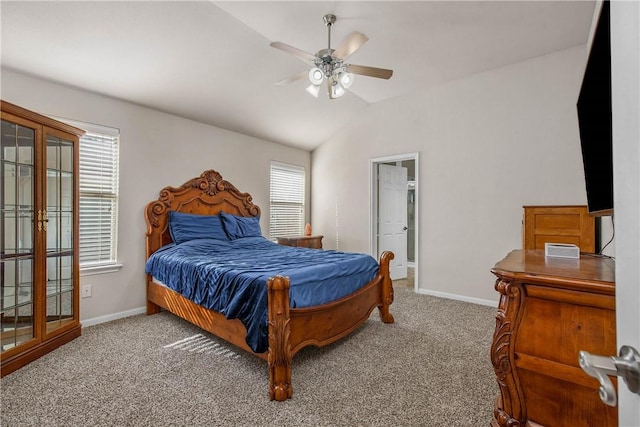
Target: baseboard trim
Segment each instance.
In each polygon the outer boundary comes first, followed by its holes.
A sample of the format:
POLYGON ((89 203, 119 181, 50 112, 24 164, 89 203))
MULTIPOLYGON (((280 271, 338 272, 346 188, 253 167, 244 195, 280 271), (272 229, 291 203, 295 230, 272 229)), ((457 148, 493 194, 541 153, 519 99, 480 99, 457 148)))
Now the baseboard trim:
POLYGON ((470 297, 461 295, 448 293, 429 290, 423 289, 418 289, 416 293, 423 294, 443 298, 457 300, 471 303, 475 304, 488 306, 498 308, 498 301, 489 300, 477 298, 470 297))
POLYGON ((116 320, 123 318, 146 313, 146 306, 137 308, 121 312, 106 315, 84 320, 81 320, 82 327, 87 327, 96 325, 116 320))

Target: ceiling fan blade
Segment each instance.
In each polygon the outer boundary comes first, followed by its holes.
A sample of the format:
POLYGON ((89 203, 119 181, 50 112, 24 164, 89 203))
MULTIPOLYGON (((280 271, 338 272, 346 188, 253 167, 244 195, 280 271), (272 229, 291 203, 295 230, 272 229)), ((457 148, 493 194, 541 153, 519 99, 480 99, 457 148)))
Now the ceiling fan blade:
POLYGON ((271 42, 270 46, 284 51, 294 55, 306 61, 311 61, 313 62, 316 58, 316 56, 306 52, 294 47, 281 42, 271 42))
POLYGON ((388 79, 392 76, 393 70, 379 68, 359 65, 347 64, 347 71, 356 74, 373 77, 377 78, 388 79))
POLYGON ((337 47, 333 53, 334 56, 340 59, 344 59, 353 53, 358 49, 366 42, 368 41, 368 37, 364 34, 359 32, 353 32, 337 47))
POLYGON ((309 73, 309 71, 304 71, 285 79, 281 80, 276 83, 277 86, 282 86, 296 81, 306 77, 309 73))

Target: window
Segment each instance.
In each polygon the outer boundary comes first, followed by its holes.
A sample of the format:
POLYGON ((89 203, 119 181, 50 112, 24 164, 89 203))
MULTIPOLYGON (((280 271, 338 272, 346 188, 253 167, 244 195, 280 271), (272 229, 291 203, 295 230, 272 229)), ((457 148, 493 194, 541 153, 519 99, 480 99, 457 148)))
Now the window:
POLYGON ((80 140, 80 174, 79 178, 80 204, 80 228, 79 232, 80 248, 80 268, 84 270, 116 265, 116 252, 118 197, 118 162, 119 130, 109 128, 94 132, 91 125, 76 124, 79 128, 90 129, 80 140))
POLYGON ((285 164, 276 162, 272 162, 270 176, 270 237, 293 237, 302 235, 305 221, 305 171, 303 167, 285 164))

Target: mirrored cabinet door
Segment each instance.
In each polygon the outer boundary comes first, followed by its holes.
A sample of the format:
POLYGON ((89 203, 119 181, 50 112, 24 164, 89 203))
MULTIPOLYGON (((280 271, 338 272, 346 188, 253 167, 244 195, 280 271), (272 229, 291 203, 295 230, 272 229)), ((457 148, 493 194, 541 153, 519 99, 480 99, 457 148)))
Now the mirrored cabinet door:
POLYGON ((3 179, 0 191, 0 222, 2 226, 0 233, 0 297, 1 351, 6 351, 34 339, 35 335, 34 288, 34 238, 35 172, 34 168, 36 131, 32 128, 8 121, 2 120, 1 131, 0 175, 3 179))
POLYGON ((84 134, 82 130, 1 100, 0 190, 0 345, 1 377, 8 374, 82 334, 79 320, 78 209, 78 177, 77 173, 80 136, 84 134))

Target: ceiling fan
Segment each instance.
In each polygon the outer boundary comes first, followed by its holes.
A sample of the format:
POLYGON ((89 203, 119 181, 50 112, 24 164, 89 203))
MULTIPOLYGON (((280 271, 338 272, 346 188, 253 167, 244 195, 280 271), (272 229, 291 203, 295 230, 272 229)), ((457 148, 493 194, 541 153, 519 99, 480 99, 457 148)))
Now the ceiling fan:
POLYGON ((393 70, 345 63, 344 60, 362 46, 369 39, 365 34, 358 32, 353 32, 335 49, 331 49, 331 28, 336 20, 336 15, 328 14, 322 18, 328 30, 328 47, 319 51, 314 55, 281 42, 272 42, 270 46, 292 54, 314 65, 309 71, 305 71, 278 82, 279 86, 293 82, 308 76, 310 83, 306 90, 316 98, 325 80, 329 98, 333 99, 341 97, 352 84, 355 74, 384 79, 388 79, 393 75, 393 70))

